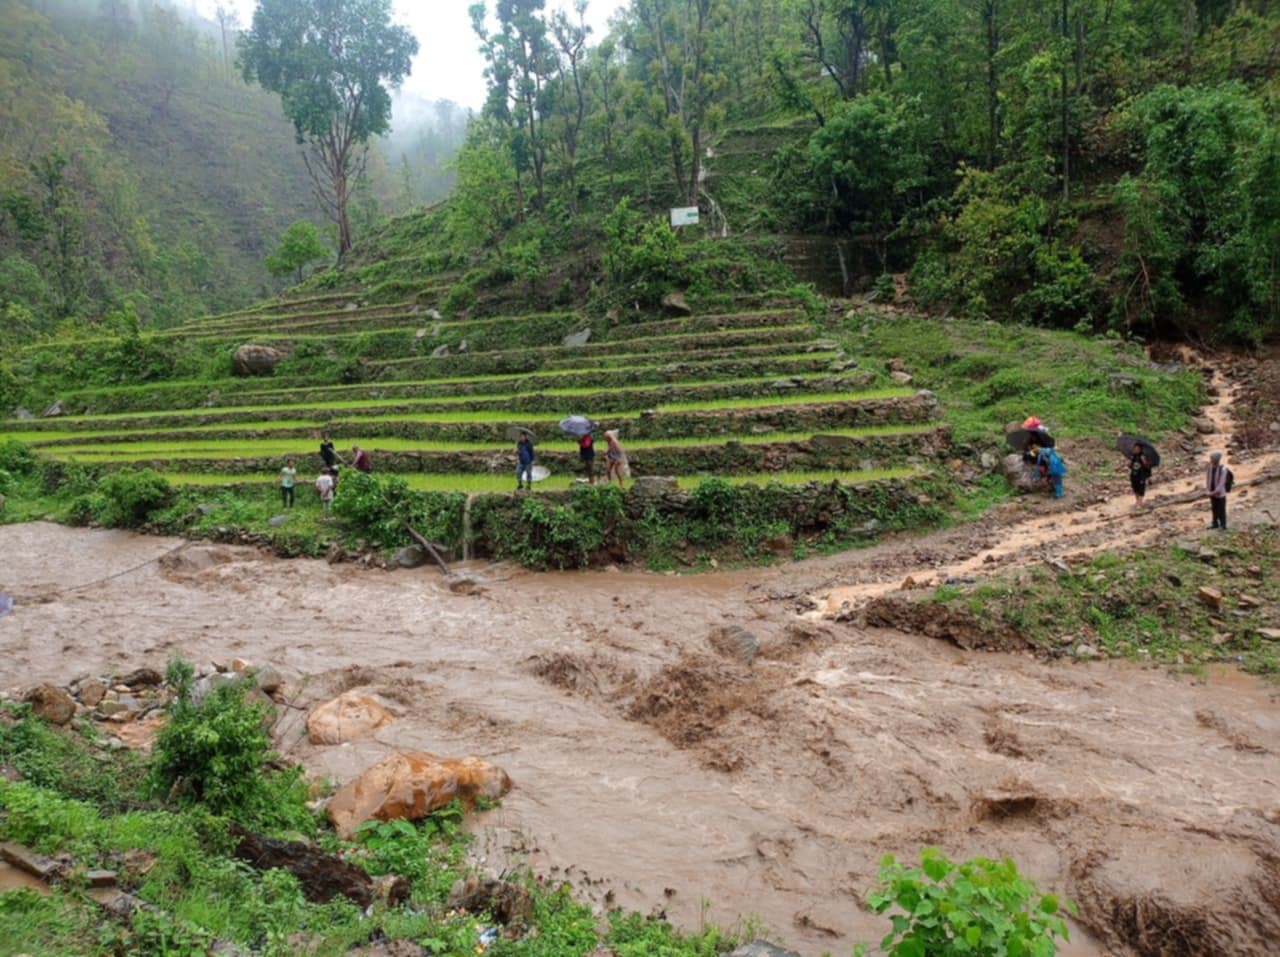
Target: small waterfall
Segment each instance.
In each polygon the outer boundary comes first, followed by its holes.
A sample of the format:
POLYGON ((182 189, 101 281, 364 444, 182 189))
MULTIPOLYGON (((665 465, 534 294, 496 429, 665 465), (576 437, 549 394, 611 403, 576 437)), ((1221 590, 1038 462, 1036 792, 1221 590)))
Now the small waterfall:
POLYGON ((720 206, 713 195, 705 189, 701 189, 700 194, 707 201, 710 211, 710 215, 708 225, 709 231, 721 238, 727 238, 730 232, 728 221, 720 206))
POLYGON ((471 522, 471 507, 476 494, 472 493, 466 496, 463 509, 462 524, 461 558, 465 562, 471 558, 472 527, 471 522))

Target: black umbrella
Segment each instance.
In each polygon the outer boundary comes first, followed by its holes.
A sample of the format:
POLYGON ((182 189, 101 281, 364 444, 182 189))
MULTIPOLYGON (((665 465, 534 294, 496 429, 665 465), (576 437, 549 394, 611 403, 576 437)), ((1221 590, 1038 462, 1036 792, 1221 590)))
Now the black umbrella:
POLYGON ((521 433, 527 434, 530 440, 536 442, 536 438, 535 434, 531 429, 517 425, 512 425, 507 427, 506 431, 509 438, 517 441, 521 433))
POLYGON ((1035 429, 1017 428, 1006 433, 1006 441, 1009 446, 1019 451, 1025 452, 1029 445, 1035 444, 1043 448, 1052 448, 1056 444, 1052 435, 1043 429, 1035 429))
POLYGON ((1128 456, 1132 456, 1135 445, 1139 446, 1148 463, 1152 467, 1158 466, 1160 462, 1160 456, 1157 450, 1151 442, 1144 438, 1128 434, 1120 434, 1117 439, 1117 450, 1128 456))

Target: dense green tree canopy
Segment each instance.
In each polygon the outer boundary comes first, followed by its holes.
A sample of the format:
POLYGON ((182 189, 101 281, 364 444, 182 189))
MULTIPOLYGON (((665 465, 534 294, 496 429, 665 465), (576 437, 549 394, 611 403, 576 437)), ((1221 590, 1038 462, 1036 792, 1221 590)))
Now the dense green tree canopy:
POLYGON ((390 23, 390 0, 259 0, 250 29, 239 38, 239 63, 244 79, 279 95, 286 114, 293 123, 299 140, 309 145, 309 167, 321 201, 338 226, 339 256, 349 251, 352 244, 349 210, 352 180, 360 172, 369 138, 388 131, 392 106, 387 86, 396 87, 408 73, 419 44, 406 28, 390 23))

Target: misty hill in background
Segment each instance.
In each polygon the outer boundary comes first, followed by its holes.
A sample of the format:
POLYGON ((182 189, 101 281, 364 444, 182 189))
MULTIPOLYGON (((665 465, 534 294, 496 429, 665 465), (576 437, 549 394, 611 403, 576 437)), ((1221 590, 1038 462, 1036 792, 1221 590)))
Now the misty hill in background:
MULTIPOLYGON (((49 330, 60 319, 98 323, 108 314, 131 316, 125 304, 132 303, 140 325, 162 327, 191 316, 231 309, 279 290, 262 263, 290 223, 304 219, 326 229, 289 124, 276 97, 244 83, 235 69, 235 24, 207 22, 169 4, 120 0, 0 0, 0 294, 1 338, 14 342, 49 330)), ((366 230, 386 216, 445 197, 451 181, 444 168, 462 138, 467 113, 454 105, 405 100, 397 106, 414 123, 373 146, 353 210, 355 229, 366 230)))

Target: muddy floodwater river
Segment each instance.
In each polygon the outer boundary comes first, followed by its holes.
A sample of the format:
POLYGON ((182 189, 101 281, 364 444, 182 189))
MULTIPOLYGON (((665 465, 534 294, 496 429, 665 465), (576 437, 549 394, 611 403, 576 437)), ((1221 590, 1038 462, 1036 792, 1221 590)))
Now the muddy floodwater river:
POLYGON ((762 924, 770 937, 807 957, 848 954, 856 941, 877 942, 887 927, 861 904, 883 854, 909 858, 934 843, 953 857, 1010 856, 1045 889, 1072 898, 1081 908, 1066 954, 1275 954, 1280 928, 1280 707, 1276 688, 1227 669, 1192 678, 1122 663, 1048 661, 1021 654, 970 652, 925 637, 820 618, 798 596, 810 585, 888 560, 874 551, 791 567, 686 577, 615 571, 549 575, 478 562, 460 569, 475 585, 454 592, 435 569, 385 571, 307 560, 279 560, 250 549, 41 524, 0 527, 0 591, 16 601, 0 622, 0 687, 6 690, 164 664, 178 654, 199 665, 237 658, 277 667, 288 683, 275 746, 317 773, 343 781, 393 750, 478 755, 506 768, 515 786, 499 808, 474 818, 478 857, 495 872, 518 864, 571 882, 597 906, 665 912, 679 926, 762 924), (398 717, 370 739, 334 748, 309 745, 303 725, 307 709, 351 688, 377 695, 398 717), (750 662, 711 638, 727 625, 759 646, 750 662))

